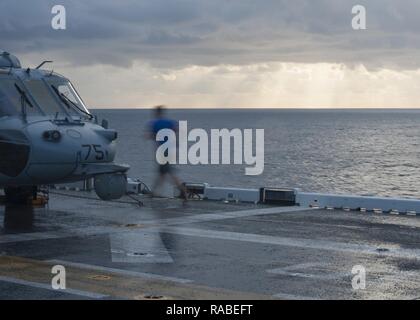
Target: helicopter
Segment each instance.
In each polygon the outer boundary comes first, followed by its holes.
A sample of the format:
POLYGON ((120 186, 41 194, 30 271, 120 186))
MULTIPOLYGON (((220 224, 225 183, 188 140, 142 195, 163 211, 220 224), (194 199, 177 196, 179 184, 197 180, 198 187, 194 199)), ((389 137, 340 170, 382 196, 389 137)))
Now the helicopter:
POLYGON ((55 72, 41 69, 44 65, 53 61, 45 61, 35 68, 23 68, 17 57, 5 51, 0 50, 0 189, 4 189, 6 201, 21 202, 37 192, 40 187, 64 183, 83 181, 93 178, 94 188, 100 199, 107 200, 118 199, 124 195, 126 191, 128 165, 115 163, 117 131, 108 128, 108 121, 104 120, 99 125, 98 118, 90 112, 69 79, 55 72))

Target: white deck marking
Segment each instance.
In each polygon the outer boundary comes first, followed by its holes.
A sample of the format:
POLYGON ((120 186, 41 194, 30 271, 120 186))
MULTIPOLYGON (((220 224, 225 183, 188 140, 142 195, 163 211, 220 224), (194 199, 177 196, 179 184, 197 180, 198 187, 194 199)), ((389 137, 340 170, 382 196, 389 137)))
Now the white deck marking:
POLYGON ((104 272, 117 274, 125 276, 128 276, 159 280, 173 282, 185 284, 194 282, 192 280, 173 277, 141 272, 115 268, 101 266, 82 263, 80 263, 53 259, 55 260, 47 260, 46 262, 55 264, 59 264, 67 267, 71 267, 89 270, 92 270, 104 272))
MULTIPOLYGON (((307 208, 293 207, 294 208, 286 207, 280 208, 276 207, 274 208, 258 209, 212 214, 206 214, 177 218, 147 221, 143 222, 144 229, 156 232, 164 232, 182 235, 227 240, 258 243, 302 248, 365 254, 413 259, 420 259, 420 249, 389 248, 389 251, 378 253, 375 246, 324 240, 280 237, 243 233, 176 227, 177 224, 211 221, 223 219, 288 212, 297 211, 307 211, 307 208)), ((5 243, 38 240, 63 238, 68 237, 75 237, 126 232, 126 228, 116 227, 91 227, 70 229, 62 232, 42 232, 22 234, 17 235, 13 234, 0 236, 0 243, 5 243)))
POLYGON ((141 223, 148 224, 171 225, 188 224, 202 222, 214 221, 235 218, 239 218, 253 216, 272 214, 283 213, 290 213, 302 211, 316 210, 311 208, 305 208, 294 206, 290 207, 275 207, 254 209, 244 210, 239 210, 227 212, 214 213, 202 214, 197 214, 184 217, 171 218, 147 221, 141 223))
MULTIPOLYGON (((213 221, 227 219, 270 214, 307 211, 312 209, 297 207, 274 207, 272 208, 243 210, 220 213, 201 214, 183 217, 163 219, 158 219, 142 221, 140 222, 144 228, 162 226, 169 226, 183 224, 188 224, 200 222, 213 221)), ((64 231, 52 231, 14 234, 0 235, 0 243, 9 243, 29 241, 40 240, 60 239, 61 238, 85 236, 107 234, 127 231, 118 226, 113 226, 103 227, 99 226, 76 228, 71 228, 67 225, 61 225, 64 231)))
POLYGON ((53 289, 51 285, 49 284, 40 283, 23 280, 9 277, 1 276, 0 277, 0 282, 5 282, 15 284, 32 287, 32 288, 43 289, 56 292, 58 293, 76 295, 94 299, 102 299, 107 298, 110 296, 98 293, 92 292, 73 289, 69 289, 57 290, 53 289))
POLYGON ((379 253, 376 251, 377 247, 369 245, 346 243, 334 241, 326 240, 306 239, 300 238, 278 237, 254 234, 209 230, 192 228, 172 227, 160 227, 157 231, 181 235, 207 238, 214 239, 228 240, 266 244, 312 249, 353 253, 358 254, 367 254, 381 256, 386 256, 413 259, 420 259, 420 249, 415 249, 390 248, 389 251, 379 253))

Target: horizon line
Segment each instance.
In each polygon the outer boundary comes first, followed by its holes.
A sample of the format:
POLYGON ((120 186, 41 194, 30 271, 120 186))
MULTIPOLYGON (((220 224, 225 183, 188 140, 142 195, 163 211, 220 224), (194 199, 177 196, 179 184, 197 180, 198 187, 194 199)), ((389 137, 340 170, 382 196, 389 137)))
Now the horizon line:
MULTIPOLYGON (((174 107, 163 105, 168 109, 175 109, 198 110, 253 110, 257 109, 268 110, 420 110, 420 106, 416 107, 174 107)), ((89 107, 90 110, 113 110, 117 109, 124 110, 154 110, 155 106, 149 107, 89 107)))

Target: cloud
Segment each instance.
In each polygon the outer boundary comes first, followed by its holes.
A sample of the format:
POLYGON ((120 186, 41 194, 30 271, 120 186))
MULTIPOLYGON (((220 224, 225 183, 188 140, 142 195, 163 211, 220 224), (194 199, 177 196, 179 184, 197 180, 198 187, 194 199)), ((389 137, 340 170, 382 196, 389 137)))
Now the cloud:
POLYGON ((47 0, 34 0, 30 3, 2 0, 0 7, 0 42, 2 47, 19 54, 31 52, 61 56, 73 64, 105 64, 129 66, 135 61, 143 61, 158 67, 183 67, 187 65, 253 64, 271 61, 312 63, 321 62, 356 64, 364 64, 368 67, 416 68, 420 67, 420 22, 417 15, 420 9, 420 3, 416 0, 371 0, 358 1, 366 6, 368 15, 368 30, 358 32, 351 29, 351 9, 355 3, 349 0, 267 0, 259 1, 249 0, 233 1, 219 0, 205 1, 199 0, 113 1, 109 0, 75 1, 65 1, 68 27, 65 31, 53 31, 50 26, 51 8, 55 2, 47 0))
POLYGON ((51 28, 51 7, 57 3, 51 0, 33 0, 29 1, 1 0, 0 5, 0 47, 18 55, 25 66, 34 66, 44 59, 55 60, 54 68, 74 80, 91 107, 138 107, 164 103, 174 106, 216 107, 341 107, 413 107, 420 99, 417 88, 420 83, 420 2, 416 0, 358 0, 367 10, 367 30, 355 31, 351 27, 353 0, 132 0, 95 0, 85 1, 71 0, 61 1, 67 12, 67 31, 58 31, 51 28))

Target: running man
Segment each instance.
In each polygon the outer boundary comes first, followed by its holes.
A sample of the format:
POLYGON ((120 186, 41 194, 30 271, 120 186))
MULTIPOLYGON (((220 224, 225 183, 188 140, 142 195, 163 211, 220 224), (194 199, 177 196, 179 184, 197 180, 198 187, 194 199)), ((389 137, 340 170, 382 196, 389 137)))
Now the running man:
MULTIPOLYGON (((156 143, 156 147, 164 143, 164 141, 160 142, 156 141, 156 134, 163 129, 168 129, 172 130, 177 133, 178 131, 178 127, 176 122, 170 119, 165 117, 165 111, 166 111, 164 106, 156 106, 154 110, 155 114, 155 119, 149 122, 148 133, 149 138, 157 142, 156 143)), ((187 200, 187 193, 185 187, 181 182, 179 178, 175 174, 175 168, 169 163, 164 164, 158 164, 159 168, 158 169, 157 177, 153 186, 152 192, 152 196, 154 196, 156 191, 164 182, 166 177, 169 176, 173 182, 181 192, 181 197, 185 200, 187 200)))

